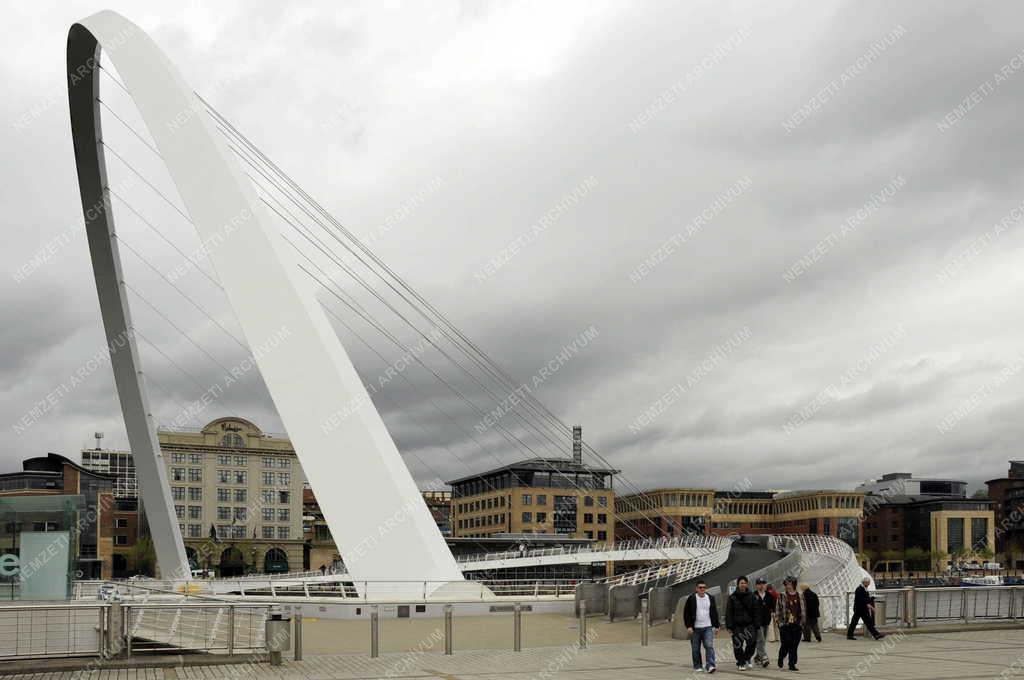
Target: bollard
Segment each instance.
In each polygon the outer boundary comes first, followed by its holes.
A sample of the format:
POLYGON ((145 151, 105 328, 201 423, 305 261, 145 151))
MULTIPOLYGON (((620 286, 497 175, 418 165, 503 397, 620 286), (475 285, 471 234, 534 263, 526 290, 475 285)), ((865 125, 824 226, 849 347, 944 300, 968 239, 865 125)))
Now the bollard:
POLYGON ((648 598, 641 599, 641 610, 640 614, 641 620, 641 646, 648 646, 648 637, 649 615, 648 598))
POLYGON ((444 607, 444 655, 452 655, 453 651, 453 606, 449 604, 444 607))
POLYGON ((302 661, 302 615, 300 612, 296 612, 293 617, 294 621, 294 650, 293 659, 296 661, 302 661))
POLYGON ((229 612, 227 636, 227 655, 234 655, 235 641, 236 610, 234 605, 229 605, 229 612))
POLYGON ((587 649, 587 629, 586 606, 586 600, 581 600, 579 604, 579 649, 587 649))
POLYGON ((370 619, 371 625, 371 645, 370 654, 371 658, 377 658, 379 655, 380 635, 379 612, 379 605, 374 605, 372 610, 370 619))
POLYGON ((514 639, 513 643, 514 651, 519 652, 522 648, 522 610, 520 602, 514 605, 514 639))

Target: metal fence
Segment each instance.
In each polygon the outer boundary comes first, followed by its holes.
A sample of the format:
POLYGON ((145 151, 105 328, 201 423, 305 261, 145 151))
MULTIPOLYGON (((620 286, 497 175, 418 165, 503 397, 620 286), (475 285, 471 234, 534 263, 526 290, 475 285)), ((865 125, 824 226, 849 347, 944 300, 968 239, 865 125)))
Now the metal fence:
MULTIPOLYGON (((877 601, 885 602, 876 608, 883 610, 877 621, 878 625, 903 626, 911 627, 925 624, 962 623, 1012 621, 1024 618, 1024 586, 994 586, 990 587, 946 587, 924 588, 880 589, 872 592, 877 601)), ((852 611, 853 592, 846 594, 845 610, 852 611)))
POLYGON ((29 658, 82 656, 103 657, 124 651, 128 654, 150 651, 194 651, 231 654, 240 651, 261 651, 265 647, 264 624, 271 606, 266 604, 241 604, 221 602, 171 602, 155 603, 126 602, 122 603, 82 603, 55 605, 32 604, 0 607, 0 661, 29 658))

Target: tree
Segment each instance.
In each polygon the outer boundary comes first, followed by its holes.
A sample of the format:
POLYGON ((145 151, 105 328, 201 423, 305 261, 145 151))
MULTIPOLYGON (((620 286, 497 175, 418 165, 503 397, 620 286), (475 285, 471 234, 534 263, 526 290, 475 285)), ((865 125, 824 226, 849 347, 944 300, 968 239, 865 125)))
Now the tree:
POLYGON ((941 550, 931 550, 928 554, 928 556, 935 566, 937 570, 941 565, 941 563, 947 559, 949 555, 945 551, 941 550))
POLYGON ((976 554, 983 560, 987 562, 991 561, 995 555, 995 551, 990 548, 986 546, 976 551, 976 554))
POLYGON ((928 559, 928 552, 919 547, 909 547, 904 554, 904 558, 909 564, 910 568, 920 568, 922 562, 928 559))
POLYGON ((988 489, 977 489, 971 497, 972 499, 985 500, 989 499, 988 489))
POLYGON ((152 540, 149 536, 140 536, 130 549, 127 556, 127 560, 132 571, 136 574, 150 576, 154 575, 156 560, 155 550, 152 540))

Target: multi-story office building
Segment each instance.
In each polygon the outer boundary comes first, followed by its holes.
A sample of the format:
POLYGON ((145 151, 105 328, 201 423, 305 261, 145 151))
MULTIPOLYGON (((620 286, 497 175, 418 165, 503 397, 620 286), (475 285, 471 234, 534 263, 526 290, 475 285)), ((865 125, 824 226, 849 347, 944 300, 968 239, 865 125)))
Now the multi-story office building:
POLYGON ((719 535, 790 534, 804 533, 833 536, 845 541, 857 551, 861 546, 861 517, 864 495, 857 492, 829 490, 785 491, 726 491, 707 488, 661 488, 645 492, 621 496, 616 501, 616 535, 619 540, 628 540, 640 536, 653 538, 690 533, 703 533, 719 535))
MULTIPOLYGON (((192 568, 211 569, 226 577, 249 572, 277 572, 302 569, 308 557, 304 555, 303 502, 304 475, 291 443, 286 437, 264 433, 255 424, 240 418, 229 417, 217 419, 198 429, 159 429, 158 438, 167 472, 173 503, 192 568)), ((99 449, 82 450, 83 468, 109 473, 115 480, 114 489, 120 489, 122 505, 138 496, 134 462, 129 452, 99 449)), ((132 519, 126 516, 116 519, 119 524, 114 540, 132 542, 128 536, 118 539, 117 535, 131 533, 132 519)), ((136 534, 145 533, 145 518, 137 520, 136 534)))
POLYGON ((1007 477, 993 479, 986 482, 989 498, 993 504, 995 526, 996 550, 1003 554, 1007 567, 1011 568, 1024 569, 1024 461, 1010 461, 1007 477))
POLYGON ((533 458, 448 482, 452 487, 451 531, 455 537, 485 537, 497 534, 554 534, 605 542, 614 540, 615 513, 614 477, 620 470, 585 466, 578 455, 572 459, 560 458, 533 458))
POLYGON ((118 499, 137 499, 138 495, 137 477, 131 452, 97 448, 93 449, 83 449, 81 453, 82 467, 86 469, 116 476, 113 491, 113 496, 118 499))
POLYGON ((227 417, 218 419, 197 430, 160 430, 158 436, 168 474, 174 506, 190 560, 202 568, 214 568, 223 577, 249 572, 281 572, 301 569, 304 563, 303 510, 304 475, 290 441, 285 437, 264 433, 254 424, 241 418, 227 417))
POLYGON ((452 535, 451 520, 452 492, 448 491, 440 491, 429 490, 420 492, 434 520, 443 536, 448 537, 452 535))
POLYGON ((111 491, 115 482, 114 476, 84 468, 77 463, 55 453, 27 459, 22 462, 23 471, 0 474, 0 497, 51 496, 73 496, 78 519, 74 523, 50 521, 46 516, 34 521, 30 512, 3 531, 14 541, 22 531, 45 532, 71 528, 70 547, 76 574, 83 578, 111 578, 115 543, 114 532, 116 506, 111 491))
POLYGON ((995 551, 995 521, 991 501, 987 500, 925 495, 909 496, 896 495, 880 496, 867 496, 865 503, 868 511, 864 524, 864 548, 874 563, 888 563, 895 569, 944 569, 950 564, 987 551, 995 551))

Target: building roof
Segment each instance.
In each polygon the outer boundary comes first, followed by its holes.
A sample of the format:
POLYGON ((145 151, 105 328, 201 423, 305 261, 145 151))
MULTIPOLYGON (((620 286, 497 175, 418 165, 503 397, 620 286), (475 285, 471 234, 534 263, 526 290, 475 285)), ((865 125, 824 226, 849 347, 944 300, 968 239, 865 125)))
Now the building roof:
POLYGON ((565 473, 573 473, 580 472, 606 474, 619 474, 621 470, 609 468, 600 468, 581 463, 577 463, 568 458, 556 458, 534 457, 467 476, 446 482, 450 485, 481 478, 500 472, 517 470, 530 471, 555 471, 565 473))
POLYGON ((8 475, 29 473, 47 473, 62 474, 64 465, 69 465, 81 473, 102 479, 117 480, 117 474, 105 473, 84 467, 79 463, 59 454, 50 452, 45 456, 32 457, 22 461, 23 472, 8 473, 8 475))
POLYGON ((897 494, 887 495, 868 493, 865 497, 865 504, 884 505, 910 505, 940 503, 972 503, 988 505, 992 505, 993 501, 986 499, 963 498, 937 495, 901 495, 897 494))

